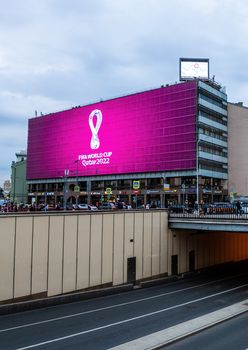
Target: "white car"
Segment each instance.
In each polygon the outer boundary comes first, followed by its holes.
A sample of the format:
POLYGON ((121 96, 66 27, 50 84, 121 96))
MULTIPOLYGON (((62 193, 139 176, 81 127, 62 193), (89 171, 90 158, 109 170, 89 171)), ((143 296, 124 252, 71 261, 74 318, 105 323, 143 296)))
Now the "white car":
POLYGON ((97 207, 92 205, 88 205, 89 210, 96 211, 99 209, 97 207))
POLYGON ((83 203, 85 204, 78 204, 78 209, 81 210, 90 210, 95 211, 99 209, 95 206, 91 205, 90 205, 83 203))
POLYGON ((81 210, 89 210, 89 208, 88 204, 78 204, 78 209, 81 210))
POLYGON ((247 202, 243 202, 242 204, 241 202, 241 213, 248 214, 248 203, 247 202))

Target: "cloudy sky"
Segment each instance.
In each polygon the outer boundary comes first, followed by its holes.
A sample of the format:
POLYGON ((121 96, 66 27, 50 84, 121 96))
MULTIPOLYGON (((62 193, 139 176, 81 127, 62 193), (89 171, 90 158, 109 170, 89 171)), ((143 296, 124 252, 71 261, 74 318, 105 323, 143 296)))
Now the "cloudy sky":
POLYGON ((225 86, 230 102, 242 101, 248 107, 248 72, 247 68, 248 46, 248 6, 246 0, 93 0, 12 0, 6 1, 0 0, 0 128, 1 132, 0 143, 1 154, 0 171, 0 187, 10 176, 10 168, 16 152, 27 148, 27 127, 28 119, 34 116, 36 111, 43 114, 69 108, 74 106, 157 87, 161 85, 178 81, 180 57, 210 58, 210 76, 215 75, 215 80, 225 86))

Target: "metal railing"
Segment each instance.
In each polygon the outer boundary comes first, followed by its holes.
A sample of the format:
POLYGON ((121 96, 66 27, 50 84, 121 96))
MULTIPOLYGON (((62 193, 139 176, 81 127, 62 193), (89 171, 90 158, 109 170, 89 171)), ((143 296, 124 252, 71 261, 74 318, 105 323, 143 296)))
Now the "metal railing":
POLYGON ((209 219, 230 220, 248 220, 248 208, 246 207, 239 210, 237 209, 236 205, 229 205, 222 207, 209 206, 209 207, 190 208, 185 206, 176 205, 168 208, 169 217, 174 217, 192 219, 192 220, 197 219, 201 219, 205 220, 209 219))

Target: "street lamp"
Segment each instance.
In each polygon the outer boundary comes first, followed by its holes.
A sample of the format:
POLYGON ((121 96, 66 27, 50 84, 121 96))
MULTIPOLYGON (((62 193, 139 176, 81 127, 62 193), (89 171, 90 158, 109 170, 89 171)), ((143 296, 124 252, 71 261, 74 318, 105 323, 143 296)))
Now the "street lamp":
POLYGON ((197 213, 199 216, 199 143, 198 134, 197 137, 197 141, 196 145, 197 143, 196 156, 196 192, 197 208, 197 213))
POLYGON ((64 172, 64 186, 63 201, 63 205, 65 212, 66 210, 67 194, 67 177, 69 174, 69 169, 65 169, 64 172))
POLYGON ((76 185, 77 189, 76 193, 77 191, 76 198, 76 205, 78 205, 78 191, 79 193, 78 188, 78 164, 79 160, 75 160, 76 166, 76 185))

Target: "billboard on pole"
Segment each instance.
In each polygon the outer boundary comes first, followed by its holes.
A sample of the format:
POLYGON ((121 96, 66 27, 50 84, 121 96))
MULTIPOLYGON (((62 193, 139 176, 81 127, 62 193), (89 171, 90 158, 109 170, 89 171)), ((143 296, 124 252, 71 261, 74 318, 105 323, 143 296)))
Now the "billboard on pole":
POLYGON ((191 80, 197 78, 205 80, 209 80, 209 59, 205 58, 180 58, 180 81, 191 80))

